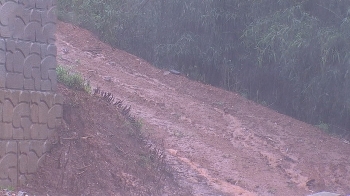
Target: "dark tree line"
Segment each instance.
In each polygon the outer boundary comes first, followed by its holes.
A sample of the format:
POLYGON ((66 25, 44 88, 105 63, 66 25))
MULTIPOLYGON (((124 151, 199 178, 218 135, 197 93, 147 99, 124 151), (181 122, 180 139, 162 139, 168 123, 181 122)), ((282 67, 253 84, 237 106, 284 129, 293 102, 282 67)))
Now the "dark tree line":
POLYGON ((234 90, 251 99, 274 108, 283 113, 313 124, 326 124, 350 131, 350 1, 345 0, 189 0, 167 1, 163 0, 58 0, 59 18, 63 20, 72 22, 89 29, 99 35, 101 39, 117 47, 142 57, 160 67, 178 69, 194 79, 230 90, 234 90))

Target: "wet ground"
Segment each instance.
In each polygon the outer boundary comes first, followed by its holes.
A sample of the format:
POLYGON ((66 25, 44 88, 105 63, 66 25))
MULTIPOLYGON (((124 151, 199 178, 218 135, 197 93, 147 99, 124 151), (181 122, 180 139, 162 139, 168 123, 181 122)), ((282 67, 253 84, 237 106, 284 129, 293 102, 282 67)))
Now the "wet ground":
POLYGON ((154 67, 140 58, 109 46, 99 41, 89 32, 73 25, 60 22, 58 26, 57 38, 58 54, 58 63, 81 73, 89 80, 92 86, 112 93, 126 104, 132 106, 132 112, 140 121, 144 133, 157 145, 166 148, 167 163, 173 167, 181 185, 190 188, 194 195, 260 195, 264 196, 273 195, 306 195, 320 191, 334 192, 345 195, 350 193, 350 146, 348 141, 325 133, 315 127, 278 113, 246 99, 237 94, 189 80, 183 76, 170 73, 166 70, 161 70, 154 67))

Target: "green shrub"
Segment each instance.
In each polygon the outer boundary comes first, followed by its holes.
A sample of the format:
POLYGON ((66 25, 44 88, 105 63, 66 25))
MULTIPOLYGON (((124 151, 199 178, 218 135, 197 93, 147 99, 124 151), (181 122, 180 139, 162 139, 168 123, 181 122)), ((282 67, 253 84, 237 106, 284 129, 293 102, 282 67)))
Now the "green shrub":
POLYGON ((322 130, 328 133, 329 131, 329 125, 325 123, 320 122, 322 123, 319 124, 315 126, 322 130))
POLYGON ((87 83, 82 76, 78 73, 73 73, 69 71, 69 69, 59 65, 56 69, 57 76, 58 82, 59 82, 69 87, 70 88, 77 90, 82 90, 87 92, 91 92, 91 88, 88 81, 87 83))

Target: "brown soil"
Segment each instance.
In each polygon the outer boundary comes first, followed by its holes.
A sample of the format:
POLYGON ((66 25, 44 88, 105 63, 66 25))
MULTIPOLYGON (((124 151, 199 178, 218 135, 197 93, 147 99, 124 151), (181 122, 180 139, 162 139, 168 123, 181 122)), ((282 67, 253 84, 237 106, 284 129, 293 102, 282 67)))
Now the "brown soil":
POLYGON ((64 105, 63 125, 59 128, 52 152, 48 154, 45 163, 33 180, 27 188, 31 194, 40 195, 121 195, 161 195, 165 192, 170 195, 188 195, 189 191, 180 189, 166 164, 162 152, 152 146, 142 135, 135 121, 129 117, 128 113, 122 114, 122 107, 114 106, 100 95, 92 96, 84 92, 70 90, 63 86, 59 85, 59 92, 63 94, 65 98, 64 105))
MULTIPOLYGON (((131 113, 141 120, 143 134, 148 134, 151 141, 165 150, 167 164, 172 166, 174 175, 181 187, 189 188, 192 195, 288 195, 307 195, 317 191, 328 191, 345 195, 350 193, 350 147, 349 142, 341 138, 329 135, 312 126, 266 108, 244 98, 237 94, 189 80, 185 77, 160 70, 139 58, 101 42, 89 32, 73 25, 59 22, 57 36, 58 62, 82 73, 90 81, 92 86, 111 92, 126 104, 132 106, 131 113)), ((73 192, 88 186, 90 191, 101 191, 102 195, 114 195, 114 191, 121 189, 123 184, 115 183, 122 179, 112 180, 112 176, 99 176, 99 167, 107 168, 116 173, 122 165, 114 164, 114 157, 122 159, 123 155, 117 151, 115 146, 119 143, 116 133, 107 132, 96 138, 101 133, 91 127, 89 121, 99 122, 107 118, 100 126, 108 128, 122 126, 114 123, 112 116, 100 115, 99 104, 83 110, 90 115, 88 119, 71 119, 86 125, 83 132, 74 134, 72 130, 66 137, 79 137, 93 135, 86 143, 78 142, 74 144, 86 149, 85 154, 74 154, 72 141, 67 141, 70 145, 64 147, 72 161, 81 168, 89 166, 85 169, 76 168, 76 173, 91 170, 91 173, 65 177, 68 181, 62 180, 66 174, 52 172, 53 178, 45 180, 61 179, 60 188, 69 187, 73 192), (108 133, 114 136, 107 137, 108 133)), ((151 184, 145 185, 136 184, 141 191, 152 189, 151 184)), ((138 168, 131 168, 132 179, 138 174, 140 179, 147 177, 134 171, 138 168)), ((177 192, 177 185, 168 190, 169 194, 177 192)), ((68 159, 62 153, 60 160, 68 159)), ((90 195, 81 189, 80 194, 90 195)), ((90 97, 84 103, 89 106, 90 97)), ((107 108, 105 114, 113 114, 107 108)))

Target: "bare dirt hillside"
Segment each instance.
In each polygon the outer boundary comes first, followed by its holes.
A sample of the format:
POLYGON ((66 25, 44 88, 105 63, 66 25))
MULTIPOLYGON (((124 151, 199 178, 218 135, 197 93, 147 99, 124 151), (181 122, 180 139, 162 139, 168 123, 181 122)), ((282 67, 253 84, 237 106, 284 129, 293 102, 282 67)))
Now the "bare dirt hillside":
POLYGON ((123 110, 124 106, 120 104, 117 106, 108 101, 100 94, 92 96, 85 92, 68 89, 64 85, 59 85, 59 93, 64 94, 64 109, 62 126, 57 130, 57 134, 53 141, 53 147, 51 151, 47 156, 39 171, 26 187, 22 190, 28 191, 29 195, 48 196, 107 195, 119 196, 136 195, 171 195, 176 196, 180 195, 185 196, 191 194, 189 189, 187 190, 179 186, 172 174, 172 169, 165 164, 163 153, 158 149, 154 148, 140 132, 138 124, 123 110))
POLYGON ((111 92, 125 103, 132 106, 132 113, 141 120, 143 134, 149 134, 152 141, 156 144, 165 148, 167 156, 166 160, 174 169, 174 175, 179 176, 180 186, 190 188, 193 195, 260 195, 264 196, 273 195, 282 196, 307 195, 317 191, 329 191, 345 195, 350 193, 350 146, 348 141, 331 136, 312 126, 278 113, 248 100, 237 94, 189 80, 185 76, 172 74, 164 70, 158 69, 141 59, 118 49, 113 49, 108 45, 101 42, 89 32, 73 25, 60 22, 57 30, 58 63, 70 67, 74 70, 80 72, 90 81, 92 86, 111 92))

